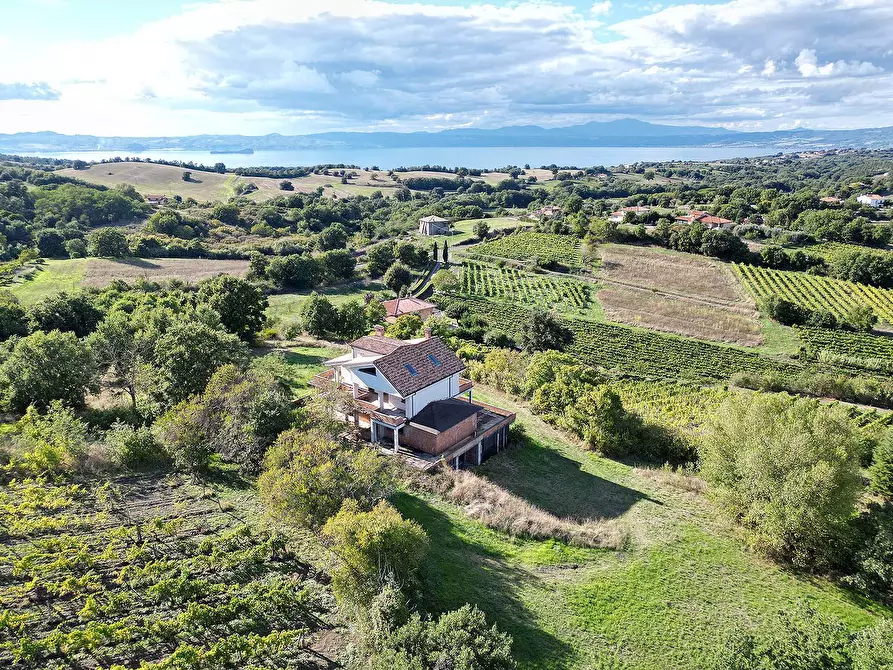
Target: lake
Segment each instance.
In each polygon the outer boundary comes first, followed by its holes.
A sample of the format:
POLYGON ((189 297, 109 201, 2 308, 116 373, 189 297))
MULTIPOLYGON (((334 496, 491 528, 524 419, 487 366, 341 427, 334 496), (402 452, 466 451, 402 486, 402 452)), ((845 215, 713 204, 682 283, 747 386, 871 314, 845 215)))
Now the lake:
POLYGON ((207 165, 222 162, 229 168, 257 166, 281 166, 288 167, 343 163, 365 167, 376 166, 382 170, 420 165, 437 165, 489 169, 512 165, 537 167, 552 164, 582 167, 601 165, 610 166, 646 161, 694 160, 702 161, 770 155, 783 151, 783 147, 652 147, 485 147, 343 149, 339 148, 275 151, 257 151, 253 154, 212 154, 208 151, 170 150, 155 150, 133 153, 117 151, 44 152, 28 154, 49 157, 93 161, 124 156, 199 163, 207 165))

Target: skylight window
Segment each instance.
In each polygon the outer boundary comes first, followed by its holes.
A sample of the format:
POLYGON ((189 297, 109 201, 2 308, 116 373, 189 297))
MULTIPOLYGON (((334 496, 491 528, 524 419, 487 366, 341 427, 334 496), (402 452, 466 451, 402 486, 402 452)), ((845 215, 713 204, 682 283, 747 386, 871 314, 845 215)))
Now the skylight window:
POLYGON ((408 364, 404 364, 404 366, 413 378, 414 377, 419 376, 417 371, 412 365, 407 363, 408 364))
POLYGON ((428 354, 428 358, 432 363, 435 367, 439 367, 442 363, 432 354, 428 354))

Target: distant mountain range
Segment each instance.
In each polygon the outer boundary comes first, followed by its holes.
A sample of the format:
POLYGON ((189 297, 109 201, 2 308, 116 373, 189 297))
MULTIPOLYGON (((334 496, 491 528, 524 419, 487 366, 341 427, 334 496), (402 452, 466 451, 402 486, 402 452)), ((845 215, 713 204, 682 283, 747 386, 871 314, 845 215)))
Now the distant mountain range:
POLYGON ((711 127, 658 125, 633 119, 623 119, 609 122, 595 122, 560 128, 544 128, 537 126, 514 126, 496 129, 454 129, 435 132, 335 132, 290 136, 275 134, 260 136, 228 135, 204 135, 177 137, 103 137, 88 135, 66 135, 50 132, 0 134, 0 152, 11 153, 91 151, 138 152, 165 149, 247 153, 251 151, 344 148, 359 149, 470 147, 767 147, 787 150, 825 149, 838 147, 875 148, 893 148, 893 127, 847 130, 817 130, 803 129, 767 132, 743 132, 711 127))

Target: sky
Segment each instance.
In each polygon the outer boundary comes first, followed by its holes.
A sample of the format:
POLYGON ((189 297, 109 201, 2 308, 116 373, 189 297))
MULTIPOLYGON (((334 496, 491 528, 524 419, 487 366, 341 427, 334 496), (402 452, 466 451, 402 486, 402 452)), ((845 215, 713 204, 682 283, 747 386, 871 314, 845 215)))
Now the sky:
POLYGON ((50 130, 70 134, 146 136, 206 134, 304 134, 340 130, 434 131, 461 127, 490 128, 530 124, 553 127, 630 117, 656 123, 717 126, 740 130, 893 126, 893 0, 702 0, 698 2, 591 0, 202 0, 0 0, 0 133, 50 130))

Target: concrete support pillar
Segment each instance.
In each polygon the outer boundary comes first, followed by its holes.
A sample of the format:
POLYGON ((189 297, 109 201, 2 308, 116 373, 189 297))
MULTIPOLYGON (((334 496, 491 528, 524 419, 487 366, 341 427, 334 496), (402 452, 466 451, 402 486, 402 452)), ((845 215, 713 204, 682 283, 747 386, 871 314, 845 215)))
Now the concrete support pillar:
POLYGON ((353 413, 353 419, 355 428, 359 429, 359 413, 355 410, 353 413))
POLYGON ((377 425, 373 419, 370 422, 371 440, 373 444, 377 442, 378 436, 377 425))
POLYGON ((397 453, 399 448, 399 431, 396 427, 393 430, 393 435, 394 453, 397 453))
POLYGON ((472 402, 472 391, 470 388, 468 391, 468 401, 471 402, 472 402))
POLYGON ((379 391, 377 392, 378 398, 378 406, 380 410, 384 409, 384 405, 383 392, 379 391))
POLYGON ((453 469, 458 470, 460 466, 459 465, 460 461, 458 456, 453 459, 453 469))
POLYGON ((478 441, 476 447, 476 464, 481 466, 483 460, 482 447, 482 441, 478 441))

